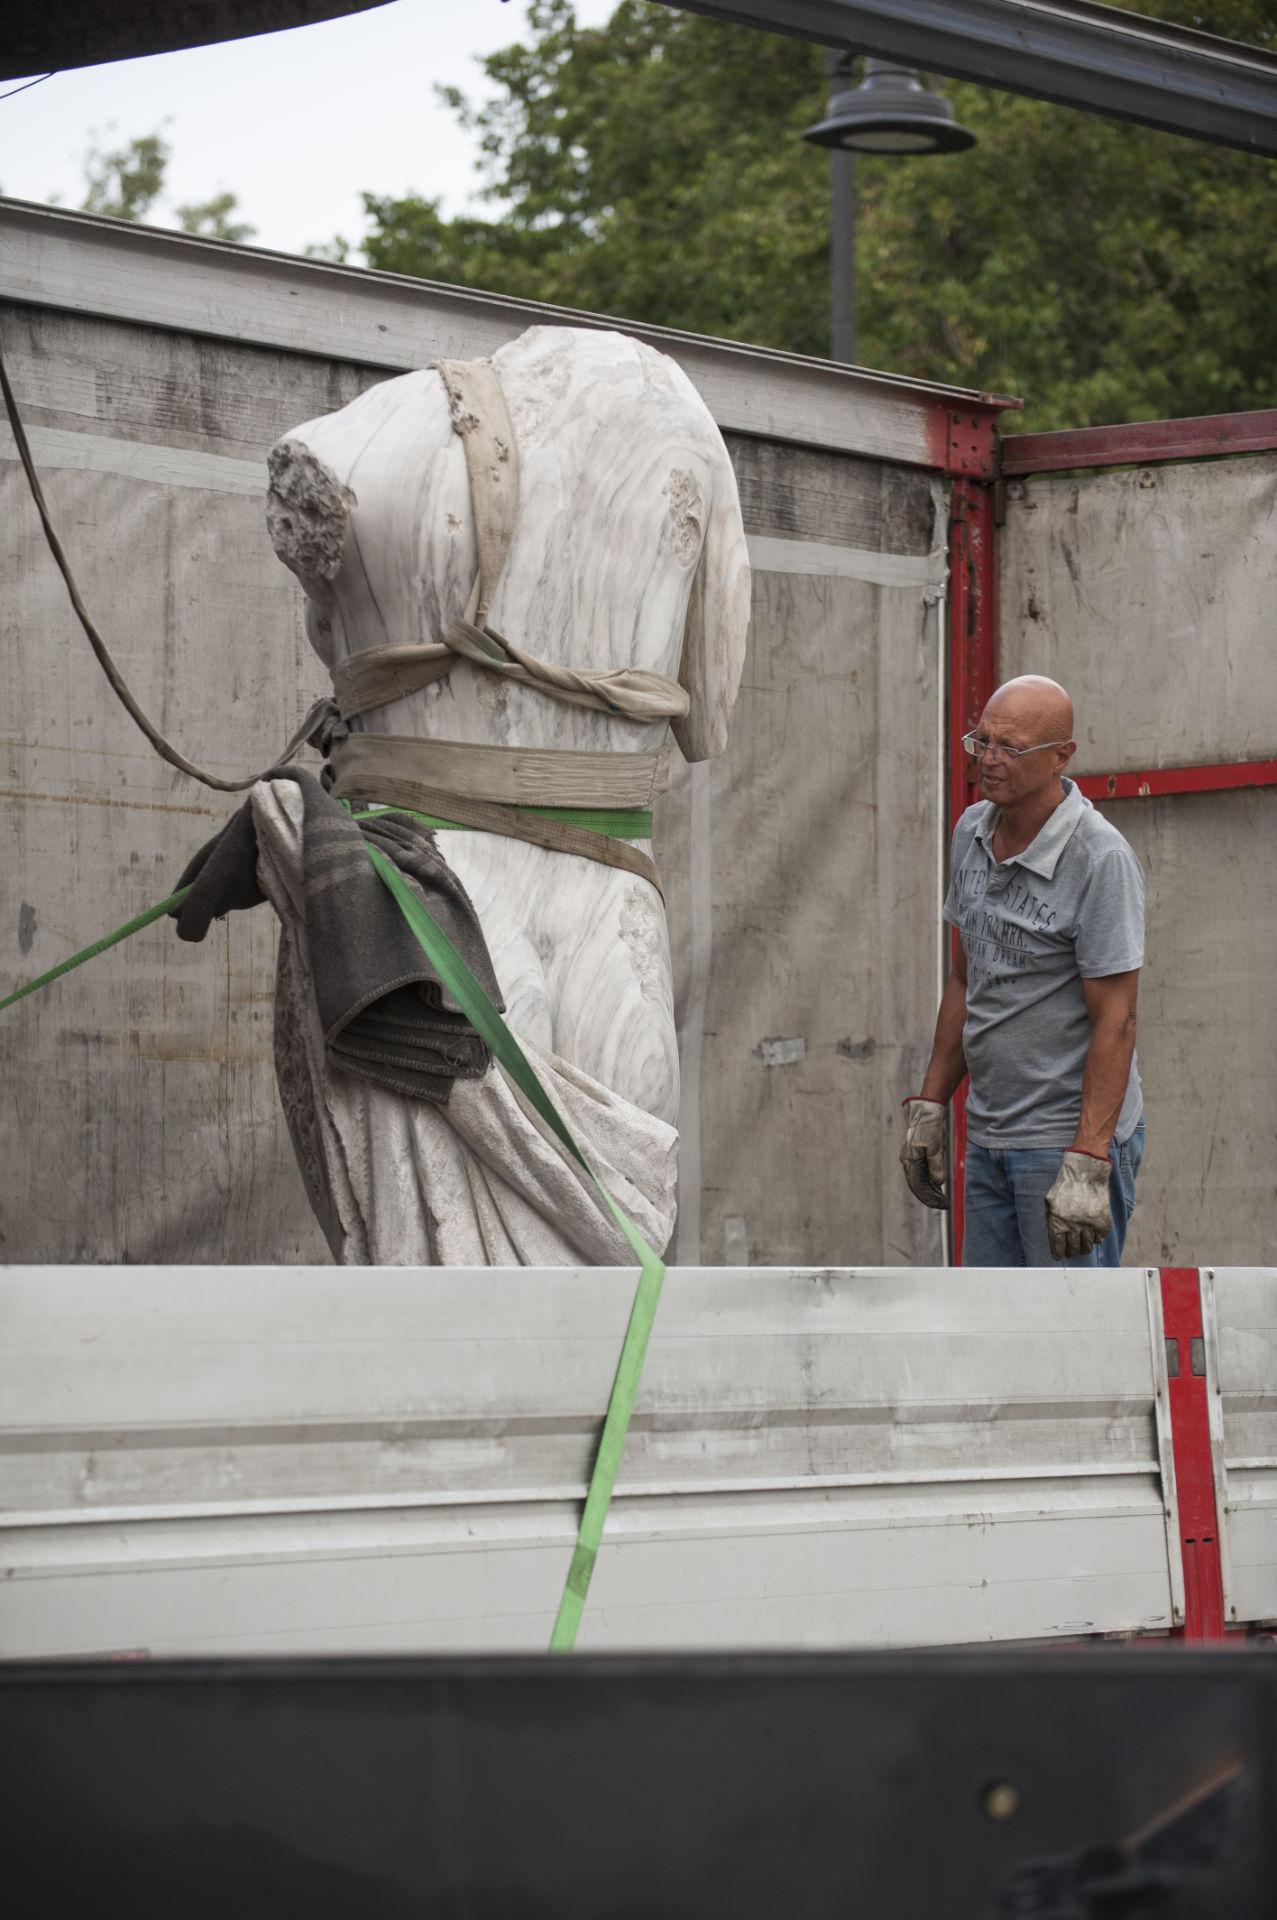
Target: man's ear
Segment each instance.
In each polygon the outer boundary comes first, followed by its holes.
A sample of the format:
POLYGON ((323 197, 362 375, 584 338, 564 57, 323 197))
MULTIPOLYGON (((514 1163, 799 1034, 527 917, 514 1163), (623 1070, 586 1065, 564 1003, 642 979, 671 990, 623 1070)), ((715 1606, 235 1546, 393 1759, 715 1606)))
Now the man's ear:
POLYGON ((1072 739, 1064 746, 1056 750, 1059 757, 1057 772, 1063 773, 1076 753, 1078 743, 1072 739))

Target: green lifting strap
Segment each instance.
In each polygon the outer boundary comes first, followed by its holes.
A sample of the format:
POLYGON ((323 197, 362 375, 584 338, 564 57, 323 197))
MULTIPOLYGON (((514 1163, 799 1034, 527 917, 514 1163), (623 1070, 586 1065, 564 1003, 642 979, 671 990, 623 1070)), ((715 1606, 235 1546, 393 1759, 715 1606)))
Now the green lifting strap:
POLYGON ((0 1002, 0 1011, 43 988, 166 915, 186 898, 190 890, 189 886, 177 891, 132 919, 123 926, 99 939, 83 950, 63 961, 36 979, 25 984, 0 1002))
POLYGON ((374 846, 367 847, 374 867, 392 894, 440 980, 512 1080, 593 1183, 641 1265, 641 1273, 628 1322, 568 1576, 550 1641, 550 1652, 571 1651, 579 1627, 630 1422, 666 1270, 664 1264, 601 1183, 516 1040, 462 958, 391 861, 374 846))

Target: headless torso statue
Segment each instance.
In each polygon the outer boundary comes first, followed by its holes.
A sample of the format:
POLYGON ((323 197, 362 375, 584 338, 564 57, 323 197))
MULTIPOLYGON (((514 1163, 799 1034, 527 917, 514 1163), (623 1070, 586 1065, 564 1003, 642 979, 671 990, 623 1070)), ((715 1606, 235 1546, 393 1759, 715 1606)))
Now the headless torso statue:
MULTIPOLYGON (((467 790, 481 799, 586 805, 581 780, 643 806, 671 728, 687 760, 721 753, 741 672, 749 613, 749 572, 734 475, 715 423, 687 378, 669 358, 619 333, 537 326, 475 368, 498 387, 517 448, 517 499, 485 619, 533 668, 495 671, 460 653, 427 665, 426 682, 352 717, 344 762, 365 775, 346 789, 376 801, 378 766, 402 771, 427 754, 426 786, 447 782, 451 742, 486 749, 467 790), (558 694, 540 681, 565 667, 613 677, 621 713, 596 692, 558 694)), ((281 921, 275 1053, 281 1097, 309 1196, 336 1259, 345 1264, 547 1265, 630 1262, 632 1255, 595 1195, 494 1065, 481 1079, 456 1081, 446 1106, 411 1099, 328 1066, 311 989, 300 883, 301 809, 296 785, 278 780, 253 789, 261 882, 281 921)), ((667 1245, 675 1216, 678 1068, 667 930, 659 891, 642 873, 485 831, 442 831, 439 845, 473 901, 516 1037, 605 1184, 655 1248, 667 1245)), ((269 520, 277 552, 307 589, 309 636, 343 694, 345 662, 374 650, 410 648, 426 658, 478 597, 479 550, 463 395, 434 368, 382 383, 340 411, 297 428, 273 453, 269 520)))

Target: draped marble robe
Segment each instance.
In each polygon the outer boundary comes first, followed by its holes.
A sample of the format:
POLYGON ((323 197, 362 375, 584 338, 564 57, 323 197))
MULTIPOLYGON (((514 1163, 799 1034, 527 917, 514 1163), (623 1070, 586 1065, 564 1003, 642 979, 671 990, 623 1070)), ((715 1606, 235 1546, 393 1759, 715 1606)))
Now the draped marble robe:
MULTIPOLYGON (((651 348, 618 332, 536 326, 494 355, 518 445, 522 481, 514 537, 489 622, 529 654, 583 668, 645 667, 679 679, 690 708, 671 728, 688 761, 722 752, 743 665, 750 599, 749 568, 733 468, 712 416, 679 366, 651 348)), ((281 1098, 309 1196, 336 1260, 344 1264, 505 1265, 630 1264, 633 1255, 590 1187, 495 1065, 482 1079, 456 1082, 446 1107, 410 1100, 327 1066, 311 987, 300 887, 301 823, 296 786, 280 780, 253 789, 261 882, 282 923, 276 1006, 276 1066, 281 1098)), ((476 907, 514 1032, 606 1186, 658 1251, 667 1246, 675 1215, 678 1067, 669 948, 662 899, 648 880, 583 858, 480 832, 446 831, 439 842, 476 907)), ((268 518, 277 553, 305 586, 310 641, 329 666, 364 648, 441 640, 447 619, 464 608, 478 565, 466 461, 440 374, 432 368, 381 383, 342 410, 296 428, 273 455, 268 518)), ((482 744, 630 753, 662 748, 672 723, 637 722, 570 704, 459 659, 444 679, 352 721, 352 730, 482 744)))

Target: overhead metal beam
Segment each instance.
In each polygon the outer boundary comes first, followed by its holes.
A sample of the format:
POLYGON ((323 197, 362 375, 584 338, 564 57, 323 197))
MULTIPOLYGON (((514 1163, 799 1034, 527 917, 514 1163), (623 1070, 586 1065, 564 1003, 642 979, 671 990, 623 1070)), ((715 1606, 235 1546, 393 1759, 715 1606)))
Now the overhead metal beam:
POLYGON ((779 34, 898 60, 929 73, 942 74, 1269 157, 1277 157, 1277 54, 1167 24, 1086 0, 663 0, 689 11, 779 34))

